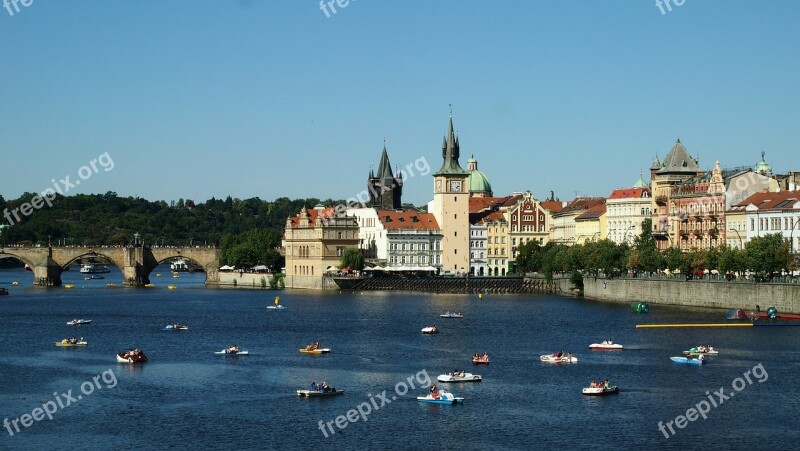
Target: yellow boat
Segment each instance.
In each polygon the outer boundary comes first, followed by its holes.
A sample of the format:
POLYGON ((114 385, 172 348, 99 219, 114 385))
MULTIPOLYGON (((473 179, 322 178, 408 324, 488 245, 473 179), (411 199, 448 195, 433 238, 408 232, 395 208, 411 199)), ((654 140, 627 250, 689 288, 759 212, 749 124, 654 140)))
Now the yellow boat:
POLYGON ((177 287, 174 285, 169 285, 166 287, 170 290, 175 290, 177 287))
POLYGON ((322 348, 318 349, 310 350, 304 349, 300 349, 299 351, 300 353, 317 355, 331 352, 331 349, 327 348, 322 348))
POLYGON ((152 288, 156 286, 155 284, 149 283, 144 285, 146 286, 144 287, 151 288, 152 288))
POLYGON ((12 285, 16 286, 20 284, 19 283, 18 281, 14 281, 13 280, 12 285))
POLYGON ((59 342, 55 342, 54 345, 58 347, 78 347, 87 346, 88 344, 87 342, 81 339, 82 340, 75 340, 71 342, 69 339, 64 339, 59 342))
POLYGON ((115 287, 117 286, 116 283, 109 283, 105 286, 110 287, 115 287))
POLYGON ((74 288, 74 285, 72 284, 65 284, 63 287, 68 289, 73 288, 74 288))

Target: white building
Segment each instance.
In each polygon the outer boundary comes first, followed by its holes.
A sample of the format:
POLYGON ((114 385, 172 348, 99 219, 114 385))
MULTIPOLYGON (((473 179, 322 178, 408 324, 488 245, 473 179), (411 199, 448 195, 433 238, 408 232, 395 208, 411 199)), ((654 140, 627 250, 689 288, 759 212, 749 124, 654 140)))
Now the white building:
POLYGON ((650 189, 641 177, 633 188, 621 189, 614 190, 606 202, 606 220, 608 236, 604 237, 618 244, 625 242, 632 244, 636 237, 642 233, 642 223, 647 219, 651 219, 652 202, 650 189))
POLYGON ((370 208, 349 208, 346 213, 356 217, 359 224, 360 247, 364 253, 366 261, 383 267, 396 268, 404 266, 410 269, 429 266, 441 268, 442 233, 433 214, 407 210, 377 210, 370 208))
POLYGON ((744 210, 746 217, 744 226, 746 233, 739 232, 745 244, 756 237, 779 233, 791 243, 792 252, 800 252, 800 191, 781 191, 779 192, 762 192, 751 196, 739 204, 733 207, 733 210, 739 212, 744 210))

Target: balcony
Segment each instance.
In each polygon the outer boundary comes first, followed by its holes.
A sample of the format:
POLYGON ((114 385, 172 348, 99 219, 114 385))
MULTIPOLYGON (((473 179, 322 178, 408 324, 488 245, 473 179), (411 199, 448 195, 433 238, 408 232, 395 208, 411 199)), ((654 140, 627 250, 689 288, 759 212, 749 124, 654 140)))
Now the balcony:
POLYGON ((652 237, 657 240, 665 240, 669 239, 668 233, 665 231, 653 231, 652 233, 652 237))
POLYGON ((686 239, 688 238, 689 232, 688 230, 681 230, 680 229, 679 234, 681 237, 681 238, 686 239))
POLYGON ((667 196, 663 195, 658 195, 660 196, 656 196, 655 200, 656 204, 661 205, 666 205, 667 203, 667 196))
POLYGON ((694 229, 693 231, 692 229, 692 234, 697 237, 699 237, 703 235, 703 234, 702 230, 698 229, 694 229))
POLYGON ((719 234, 717 233, 719 233, 717 228, 712 228, 708 230, 707 231, 708 235, 715 237, 719 234))

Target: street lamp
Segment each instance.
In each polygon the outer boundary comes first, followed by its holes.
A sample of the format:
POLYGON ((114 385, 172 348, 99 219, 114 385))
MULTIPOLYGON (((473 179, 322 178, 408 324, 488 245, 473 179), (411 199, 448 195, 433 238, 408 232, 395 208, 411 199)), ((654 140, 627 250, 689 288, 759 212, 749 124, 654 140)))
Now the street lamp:
POLYGON ((736 233, 739 239, 740 243, 740 249, 742 249, 744 248, 742 239, 740 234, 738 230, 733 228, 730 228, 729 231, 732 231, 736 233))

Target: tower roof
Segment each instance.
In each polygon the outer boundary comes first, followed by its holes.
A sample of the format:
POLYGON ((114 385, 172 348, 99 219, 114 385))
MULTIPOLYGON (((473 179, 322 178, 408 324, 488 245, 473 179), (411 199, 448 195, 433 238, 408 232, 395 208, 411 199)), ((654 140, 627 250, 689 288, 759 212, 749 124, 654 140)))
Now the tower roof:
POLYGON ((458 139, 455 135, 452 118, 451 114, 449 122, 449 128, 444 140, 442 152, 443 159, 443 163, 441 167, 435 175, 450 174, 466 175, 468 173, 462 168, 461 168, 458 161, 460 152, 458 139))
POLYGON ((665 158, 661 168, 656 172, 659 174, 696 174, 701 171, 696 160, 691 157, 688 152, 679 139, 678 139, 665 158))
POLYGON ((468 162, 468 168, 467 172, 469 173, 468 182, 468 188, 470 193, 492 193, 492 188, 490 183, 485 174, 478 170, 477 161, 472 155, 468 162))
POLYGON ((392 171, 388 156, 387 150, 384 144, 384 146, 378 167, 377 178, 381 179, 385 179, 387 178, 391 179, 394 177, 392 171))
POLYGON ((643 179, 643 175, 641 171, 640 172, 640 177, 638 181, 633 185, 633 188, 648 188, 649 184, 643 179))
POLYGON ((757 164, 756 168, 756 172, 763 175, 772 175, 772 169, 770 165, 765 161, 765 153, 763 150, 761 153, 761 161, 757 164))

